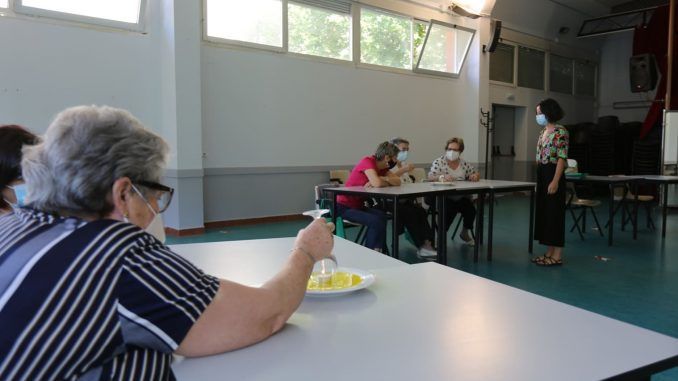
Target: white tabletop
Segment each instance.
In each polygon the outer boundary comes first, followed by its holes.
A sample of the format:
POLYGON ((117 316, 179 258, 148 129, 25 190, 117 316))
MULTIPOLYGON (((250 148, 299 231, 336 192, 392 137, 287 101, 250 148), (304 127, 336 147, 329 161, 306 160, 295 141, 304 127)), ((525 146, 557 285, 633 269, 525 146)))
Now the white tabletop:
POLYGON ((441 185, 429 182, 403 184, 399 186, 384 187, 378 188, 366 188, 362 186, 341 187, 327 188, 327 190, 339 190, 344 193, 355 193, 381 195, 395 195, 399 196, 412 195, 416 195, 426 193, 433 193, 476 190, 495 189, 535 186, 535 183, 497 180, 480 180, 476 182, 459 180, 447 185, 441 185))
MULTIPOLYGON (((238 241, 171 245, 172 250, 188 260, 207 273, 221 278, 227 279, 248 285, 259 285, 272 277, 281 269, 294 245, 294 237, 284 238, 238 241)), ((408 266, 407 264, 388 256, 369 249, 342 238, 334 236, 335 247, 333 251, 340 266, 357 268, 367 270, 399 266, 408 266)))
MULTIPOLYGON (((390 380, 592 380, 613 376, 678 355, 678 340, 440 265, 428 263, 415 265, 401 265, 375 270, 377 280, 369 289, 338 297, 324 298, 307 297, 282 331, 265 341, 240 350, 203 358, 181 360, 172 365, 178 380, 390 380)), ((258 249, 227 266, 250 269, 249 261, 260 262, 255 256, 262 252, 258 249)), ((260 284, 270 276, 268 269, 257 268, 246 278, 260 284)), ((217 274, 232 273, 232 269, 223 269, 215 262, 210 262, 211 272, 217 274)), ((335 254, 348 263, 357 257, 346 256, 339 244, 335 254)))

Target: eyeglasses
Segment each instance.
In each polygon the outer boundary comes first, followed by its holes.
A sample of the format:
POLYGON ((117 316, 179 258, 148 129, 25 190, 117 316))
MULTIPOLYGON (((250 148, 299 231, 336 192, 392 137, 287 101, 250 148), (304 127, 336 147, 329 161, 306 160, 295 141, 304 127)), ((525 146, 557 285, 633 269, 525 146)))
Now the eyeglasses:
POLYGON ((135 181, 135 183, 139 185, 150 189, 156 191, 155 197, 156 197, 158 208, 158 213, 163 213, 169 206, 173 197, 174 189, 170 187, 155 182, 145 181, 135 181))

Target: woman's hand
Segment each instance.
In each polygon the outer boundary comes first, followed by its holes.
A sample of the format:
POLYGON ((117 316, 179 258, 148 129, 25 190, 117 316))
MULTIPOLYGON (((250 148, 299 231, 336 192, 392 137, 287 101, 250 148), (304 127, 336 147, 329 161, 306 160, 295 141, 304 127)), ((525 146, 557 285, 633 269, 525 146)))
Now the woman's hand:
POLYGON ((549 185, 547 189, 547 193, 550 194, 555 194, 558 190, 559 185, 557 181, 552 181, 549 185))
POLYGON ((316 261, 329 257, 333 247, 333 237, 332 232, 334 228, 334 224, 325 222, 324 218, 315 220, 305 228, 299 231, 295 242, 295 246, 310 254, 316 261))

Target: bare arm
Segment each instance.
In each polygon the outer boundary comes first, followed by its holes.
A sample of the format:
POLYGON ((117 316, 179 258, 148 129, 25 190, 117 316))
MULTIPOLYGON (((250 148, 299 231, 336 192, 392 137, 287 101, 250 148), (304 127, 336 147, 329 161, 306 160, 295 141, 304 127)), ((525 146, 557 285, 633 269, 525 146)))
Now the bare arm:
POLYGON ((564 170, 566 166, 566 162, 563 158, 559 158, 557 164, 556 170, 552 181, 549 185, 547 190, 548 194, 554 194, 558 191, 559 181, 564 172, 564 170))
POLYGON ((380 177, 374 169, 366 169, 365 173, 369 181, 366 186, 376 187, 375 188, 381 187, 396 186, 400 185, 400 178, 396 176, 390 171, 387 176, 382 176, 380 177))
POLYGON ((278 274, 259 288, 249 287, 225 280, 221 280, 219 289, 215 297, 192 327, 176 351, 180 355, 191 357, 211 355, 247 346, 263 340, 280 330, 302 301, 313 266, 314 262, 330 255, 333 244, 332 235, 323 220, 316 220, 305 229, 301 230, 296 241, 296 246, 283 268, 278 274))

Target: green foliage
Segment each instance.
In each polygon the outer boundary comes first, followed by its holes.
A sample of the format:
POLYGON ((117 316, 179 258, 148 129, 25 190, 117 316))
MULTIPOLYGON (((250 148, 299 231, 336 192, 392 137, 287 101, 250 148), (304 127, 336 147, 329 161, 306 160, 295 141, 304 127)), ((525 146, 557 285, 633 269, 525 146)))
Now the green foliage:
POLYGON ((361 62, 406 69, 412 69, 412 24, 411 20, 407 18, 394 16, 378 12, 363 8, 361 12, 361 62))
POLYGON ((288 19, 289 51, 294 52, 319 56, 347 60, 352 60, 351 43, 351 20, 349 15, 337 14, 329 11, 288 3, 288 19))

